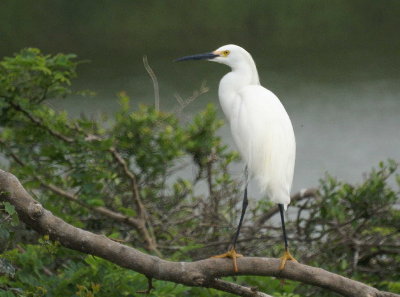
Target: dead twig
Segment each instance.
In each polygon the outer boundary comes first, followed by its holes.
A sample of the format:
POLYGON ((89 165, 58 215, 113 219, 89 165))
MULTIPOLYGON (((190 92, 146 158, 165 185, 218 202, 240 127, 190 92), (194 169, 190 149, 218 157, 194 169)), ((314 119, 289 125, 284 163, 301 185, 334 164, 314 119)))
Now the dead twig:
POLYGON ((154 95, 154 101, 155 99, 154 106, 156 111, 158 112, 160 109, 160 98, 158 81, 156 76, 154 72, 150 66, 146 55, 144 55, 143 58, 143 63, 145 68, 151 79, 153 83, 154 95))

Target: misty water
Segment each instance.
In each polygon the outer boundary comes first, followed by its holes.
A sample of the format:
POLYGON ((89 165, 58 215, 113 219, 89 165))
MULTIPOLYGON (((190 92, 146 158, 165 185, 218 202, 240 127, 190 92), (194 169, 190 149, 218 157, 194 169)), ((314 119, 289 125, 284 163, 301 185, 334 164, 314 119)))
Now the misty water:
MULTIPOLYGON (((358 64, 352 70, 352 64, 348 65, 322 61, 320 65, 304 65, 293 67, 268 67, 270 62, 261 60, 262 54, 255 57, 258 66, 261 83, 276 94, 284 104, 293 122, 297 144, 297 152, 295 173, 292 191, 295 192, 303 188, 317 186, 319 180, 327 173, 340 179, 353 183, 361 182, 364 174, 380 162, 390 158, 400 161, 400 80, 388 63, 387 69, 375 69, 369 65, 358 64)), ((90 89, 96 91, 96 96, 90 97, 74 96, 70 98, 50 103, 57 109, 66 110, 73 116, 78 116, 83 113, 96 117, 103 113, 111 114, 119 108, 116 94, 124 90, 131 98, 135 106, 140 103, 153 104, 154 96, 152 83, 144 68, 140 63, 141 57, 134 57, 132 65, 127 63, 122 70, 111 73, 107 70, 99 69, 78 79, 76 83, 76 89, 90 89)), ((173 95, 178 94, 183 98, 187 97, 205 81, 210 90, 188 106, 181 115, 183 121, 188 120, 210 102, 217 104, 220 117, 224 117, 219 106, 217 93, 219 79, 229 70, 225 66, 204 62, 173 63, 170 57, 149 60, 159 80, 161 99, 161 109, 172 110, 179 105, 173 95)), ((229 129, 226 125, 218 131, 225 142, 235 149, 229 129)), ((242 166, 233 167, 233 174, 240 176, 242 166)), ((257 191, 252 185, 253 193, 257 191)))
MULTIPOLYGON (((354 183, 362 180, 362 175, 383 160, 390 158, 400 161, 400 74, 399 1, 290 1, 256 1, 249 3, 245 1, 184 1, 175 6, 160 0, 149 1, 101 2, 46 1, 40 5, 32 1, 1 1, 0 22, 2 27, 0 54, 9 56, 25 47, 38 47, 45 53, 76 53, 80 59, 93 61, 81 64, 78 69, 79 76, 72 86, 76 89, 90 89, 98 93, 94 98, 70 97, 64 100, 47 102, 59 110, 66 109, 73 117, 85 113, 96 116, 102 113, 111 114, 118 109, 117 93, 125 90, 135 104, 143 103, 152 104, 154 96, 152 84, 142 64, 142 54, 146 55, 159 80, 162 110, 172 110, 177 103, 173 94, 178 93, 185 99, 205 80, 211 90, 184 109, 183 120, 188 120, 209 102, 218 103, 217 92, 219 79, 229 70, 224 66, 205 62, 172 63, 173 59, 186 55, 213 50, 224 44, 235 43, 244 47, 252 54, 257 64, 262 84, 276 94, 284 104, 293 122, 297 143, 297 155, 293 191, 317 185, 326 172, 341 179, 354 183)), ((225 142, 233 146, 229 130, 226 126, 219 131, 225 142)), ((234 172, 241 172, 241 165, 234 172)))

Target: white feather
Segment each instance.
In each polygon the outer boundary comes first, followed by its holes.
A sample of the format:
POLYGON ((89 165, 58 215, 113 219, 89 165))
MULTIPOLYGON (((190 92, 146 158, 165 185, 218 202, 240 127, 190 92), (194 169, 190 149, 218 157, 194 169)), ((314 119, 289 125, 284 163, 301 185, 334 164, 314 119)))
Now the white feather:
POLYGON ((266 194, 272 202, 284 204, 285 208, 290 201, 290 193, 293 176, 295 160, 295 137, 290 119, 285 109, 277 97, 270 91, 260 85, 255 64, 250 54, 241 47, 233 45, 226 45, 216 51, 230 50, 228 57, 219 57, 212 60, 229 66, 233 69, 221 79, 219 90, 219 97, 222 108, 229 121, 233 138, 242 157, 248 166, 251 176, 256 179, 262 192, 266 194))

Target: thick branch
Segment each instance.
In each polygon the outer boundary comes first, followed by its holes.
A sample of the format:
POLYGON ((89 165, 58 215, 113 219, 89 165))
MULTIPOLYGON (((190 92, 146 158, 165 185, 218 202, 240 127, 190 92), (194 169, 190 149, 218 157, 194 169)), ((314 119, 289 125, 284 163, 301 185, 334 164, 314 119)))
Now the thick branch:
MULTIPOLYGON (((51 239, 57 240, 64 246, 79 251, 101 257, 123 267, 128 268, 153 278, 193 286, 211 287, 243 296, 253 296, 251 295, 244 295, 243 290, 251 290, 238 286, 235 290, 235 285, 215 279, 221 277, 234 275, 231 261, 227 259, 217 259, 213 258, 192 262, 173 262, 164 260, 154 256, 150 256, 139 251, 111 240, 104 236, 94 234, 68 224, 45 209, 27 193, 15 176, 0 169, 0 186, 1 200, 5 200, 14 205, 21 219, 28 225, 40 233, 49 235, 51 239)), ((364 284, 321 269, 297 263, 287 263, 283 271, 279 271, 279 259, 252 257, 238 258, 239 275, 249 275, 272 276, 289 279, 325 288, 345 296, 358 297, 399 297, 400 295, 380 291, 364 284)), ((255 292, 254 296, 269 296, 260 294, 255 292)))

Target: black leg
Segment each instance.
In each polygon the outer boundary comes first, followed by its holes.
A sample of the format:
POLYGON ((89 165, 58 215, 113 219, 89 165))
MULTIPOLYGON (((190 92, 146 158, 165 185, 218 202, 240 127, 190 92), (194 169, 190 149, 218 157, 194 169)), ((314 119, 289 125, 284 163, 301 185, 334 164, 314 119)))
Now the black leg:
POLYGON ((281 214, 282 228, 284 241, 285 247, 285 251, 282 257, 280 258, 281 260, 279 268, 279 270, 283 270, 285 267, 286 262, 289 260, 294 262, 298 262, 297 261, 291 254, 288 249, 288 244, 286 232, 285 228, 284 211, 284 206, 283 204, 279 204, 280 216, 281 214))
POLYGON ((284 212, 284 208, 283 204, 278 204, 279 206, 280 213, 282 225, 283 236, 284 240, 285 247, 285 251, 288 251, 288 245, 286 233, 285 226, 284 212))
POLYGON ((242 206, 241 216, 239 222, 238 226, 233 242, 232 246, 234 250, 236 247, 237 240, 240 232, 244 217, 248 204, 247 192, 248 180, 248 170, 246 165, 245 170, 245 183, 246 183, 244 191, 244 196, 242 206))
POLYGON ((242 205, 242 209, 241 216, 240 218, 238 227, 233 241, 233 249, 237 248, 236 247, 237 240, 239 235, 243 220, 248 204, 247 193, 247 183, 244 192, 244 197, 242 205))
POLYGON ((245 172, 246 183, 245 185, 244 196, 242 206, 241 216, 239 222, 237 230, 234 237, 232 245, 226 253, 214 256, 212 257, 217 258, 230 258, 233 260, 233 264, 234 272, 238 272, 237 258, 242 257, 242 255, 237 253, 236 250, 236 245, 237 241, 243 221, 244 217, 248 204, 247 194, 248 176, 247 166, 246 165, 245 172))

